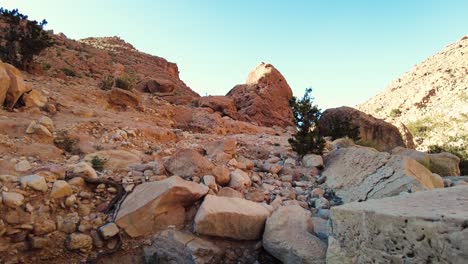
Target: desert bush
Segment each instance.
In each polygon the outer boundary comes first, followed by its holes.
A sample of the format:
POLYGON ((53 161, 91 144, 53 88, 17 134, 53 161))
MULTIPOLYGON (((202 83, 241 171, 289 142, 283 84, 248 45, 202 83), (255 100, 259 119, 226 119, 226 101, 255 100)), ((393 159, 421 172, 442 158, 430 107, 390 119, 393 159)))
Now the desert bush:
POLYGON ((112 89, 113 86, 115 81, 113 76, 109 75, 108 75, 104 77, 99 84, 99 88, 103 90, 108 90, 112 89))
POLYGON ((55 138, 54 141, 55 146, 56 146, 61 149, 68 153, 75 155, 78 155, 82 153, 82 152, 78 145, 78 139, 73 138, 69 136, 67 132, 59 132, 55 138))
POLYGON ((134 88, 136 81, 136 79, 130 76, 126 75, 122 76, 120 76, 115 78, 115 85, 118 89, 119 88, 126 90, 131 90, 134 88))
POLYGON ((392 109, 389 114, 391 117, 397 117, 401 116, 402 113, 400 109, 392 109))
POLYGON ((352 121, 350 117, 346 117, 342 118, 334 117, 331 121, 330 129, 329 130, 329 134, 324 136, 329 136, 334 140, 340 138, 348 137, 349 138, 356 142, 360 139, 360 137, 359 126, 355 125, 352 124, 352 121))
POLYGON ((44 71, 48 71, 51 67, 51 64, 47 63, 44 63, 42 66, 42 67, 44 71))
POLYGON ((107 162, 107 159, 98 157, 99 156, 94 156, 91 160, 91 164, 94 169, 98 171, 102 171, 106 162, 107 162))
POLYGON ((63 73, 67 76, 71 77, 75 77, 76 75, 76 73, 71 69, 64 67, 66 68, 63 68, 61 69, 63 73))
POLYGON ((20 13, 18 9, 8 10, 0 7, 0 19, 8 24, 8 27, 3 27, 0 31, 0 58, 4 61, 24 70, 28 70, 31 69, 34 56, 38 55, 43 50, 53 45, 52 39, 47 32, 43 29, 47 22, 45 19, 40 22, 28 20, 28 16, 20 13))
POLYGON ((290 107, 291 107, 296 127, 296 133, 288 141, 294 151, 298 153, 300 157, 310 153, 322 155, 325 145, 325 140, 318 134, 318 124, 321 114, 321 112, 317 105, 313 105, 313 99, 310 95, 312 89, 307 88, 302 99, 298 99, 294 97, 289 101, 290 107))
POLYGON ((429 131, 432 124, 431 119, 426 117, 426 118, 421 119, 411 122, 407 124, 407 128, 409 129, 413 136, 418 137, 426 137, 429 131))

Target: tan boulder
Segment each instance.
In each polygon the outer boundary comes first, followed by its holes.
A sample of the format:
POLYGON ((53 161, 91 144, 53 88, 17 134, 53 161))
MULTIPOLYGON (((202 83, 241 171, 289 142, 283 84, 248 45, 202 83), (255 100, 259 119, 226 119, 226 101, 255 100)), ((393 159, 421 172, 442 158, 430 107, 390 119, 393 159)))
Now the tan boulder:
POLYGON ((235 140, 231 139, 226 139, 228 140, 222 140, 209 142, 203 145, 206 152, 209 157, 216 157, 222 154, 227 154, 231 159, 236 153, 236 149, 237 143, 235 140))
POLYGON ((52 187, 52 189, 50 193, 50 197, 54 199, 59 199, 73 194, 73 192, 72 188, 66 181, 62 180, 58 180, 56 181, 55 181, 52 187))
POLYGON ((104 168, 108 170, 119 171, 124 170, 128 170, 128 166, 131 164, 136 164, 141 163, 141 158, 137 155, 131 152, 123 150, 103 150, 97 152, 91 153, 85 156, 84 160, 89 163, 95 157, 106 160, 104 164, 104 168))
POLYGON ((169 172, 173 175, 177 175, 186 178, 194 176, 203 176, 207 174, 211 174, 214 167, 213 163, 203 156, 197 151, 192 149, 182 149, 177 151, 174 155, 164 162, 164 166, 168 172, 169 172))
POLYGON ((350 147, 336 150, 332 152, 326 157, 325 168, 321 175, 326 177, 326 185, 334 190, 339 197, 342 197, 345 202, 360 201, 398 195, 402 192, 413 192, 427 190, 431 190, 435 188, 443 188, 443 180, 438 176, 434 175, 426 168, 413 159, 405 156, 398 155, 394 155, 384 152, 378 152, 371 148, 359 147, 350 147))
POLYGON ((393 148, 392 153, 395 154, 411 157, 430 170, 434 173, 438 174, 442 176, 460 176, 460 169, 459 165, 460 163, 460 158, 450 153, 445 152, 441 153, 434 153, 430 154, 428 153, 422 152, 415 150, 398 147, 394 149, 393 148))
POLYGON ((49 189, 48 188, 45 178, 41 176, 35 175, 27 175, 29 176, 24 176, 20 178, 20 182, 23 189, 24 188, 28 187, 32 189, 38 191, 45 192, 49 189))
POLYGON ((47 97, 42 94, 39 90, 34 89, 29 92, 30 93, 25 93, 23 97, 23 100, 26 107, 37 107, 41 108, 45 106, 46 105, 48 101, 47 97))
POLYGON ((331 208, 330 222, 331 226, 327 255, 327 263, 335 264, 348 263, 425 263, 428 259, 438 263, 468 263, 467 223, 468 215, 467 205, 468 197, 468 186, 460 186, 380 199, 375 199, 364 202, 355 202, 331 208))
POLYGON ((251 186, 252 182, 250 178, 247 173, 239 169, 235 169, 237 170, 232 171, 230 175, 230 179, 229 186, 230 187, 237 190, 241 190, 241 191, 251 186))
POLYGON ((177 176, 173 176, 165 180, 144 183, 137 186, 127 197, 122 204, 116 218, 116 224, 132 237, 136 237, 151 234, 158 231, 166 229, 170 226, 174 226, 177 228, 182 228, 185 218, 185 207, 189 206, 202 197, 208 192, 209 188, 203 185, 192 182, 186 181, 177 176))
POLYGON ((261 204, 238 198, 233 198, 207 195, 204 200, 197 213, 195 219, 194 228, 195 232, 206 235, 229 238, 240 240, 255 240, 261 237, 266 220, 270 214, 269 210, 261 204))
POLYGON ((67 170, 70 176, 71 175, 77 177, 82 177, 94 179, 98 178, 98 176, 96 172, 90 164, 86 162, 80 162, 76 164, 72 164, 67 166, 67 170))
POLYGON ((1 193, 2 195, 2 200, 5 205, 9 207, 13 208, 21 206, 24 202, 25 197, 22 194, 14 192, 5 192, 5 191, 1 193))
POLYGON ((378 119, 370 115, 350 107, 341 107, 337 108, 331 108, 324 111, 320 119, 319 128, 320 134, 323 136, 329 136, 335 119, 343 120, 348 116, 351 120, 351 124, 359 126, 359 135, 361 139, 358 143, 371 146, 381 151, 390 151, 396 147, 400 146, 403 147, 410 147, 405 144, 405 141, 409 141, 409 139, 404 140, 397 127, 381 119, 378 119))
POLYGON ((3 105, 6 98, 7 93, 10 86, 10 78, 4 66, 2 65, 4 64, 0 62, 0 106, 2 106, 3 105))
POLYGON ((244 199, 244 195, 240 192, 230 187, 224 187, 220 189, 217 194, 219 196, 227 197, 240 198, 244 199))
POLYGON ((285 127, 293 124, 293 116, 289 105, 289 101, 292 97, 292 91, 286 80, 283 76, 272 64, 262 63, 249 73, 246 84, 238 85, 231 89, 226 96, 232 98, 238 111, 246 120, 257 123, 264 126, 278 126, 285 127))
POLYGON ((32 89, 28 86, 27 86, 23 79, 22 73, 18 69, 11 65, 6 63, 1 63, 8 75, 10 79, 10 85, 8 90, 6 96, 4 104, 7 108, 13 108, 21 96, 25 93, 30 91, 32 89))
POLYGON ((216 179, 216 181, 219 185, 224 186, 228 184, 230 180, 230 172, 228 168, 227 168, 223 165, 218 165, 212 170, 213 174, 213 175, 216 179))
POLYGON ((271 254, 284 263, 325 263, 326 251, 327 245, 314 235, 314 228, 310 212, 297 205, 289 205, 278 208, 267 220, 263 237, 263 247, 271 254))
POLYGON ((140 99, 138 95, 133 92, 118 88, 112 88, 109 92, 109 102, 114 105, 124 108, 134 108, 138 107, 140 103, 140 99))

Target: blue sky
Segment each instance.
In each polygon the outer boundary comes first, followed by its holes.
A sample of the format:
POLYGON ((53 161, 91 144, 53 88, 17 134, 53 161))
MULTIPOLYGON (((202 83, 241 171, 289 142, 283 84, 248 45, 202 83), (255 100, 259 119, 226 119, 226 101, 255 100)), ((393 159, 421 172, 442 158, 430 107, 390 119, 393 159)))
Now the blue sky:
POLYGON ((47 19, 49 23, 47 27, 75 39, 93 36, 120 36, 142 51, 162 57, 178 64, 182 79, 194 90, 200 94, 218 95, 227 93, 234 85, 244 82, 249 71, 262 61, 271 63, 281 71, 297 96, 302 96, 305 87, 312 87, 315 99, 321 108, 335 107, 343 105, 353 106, 364 101, 386 87, 390 81, 397 78, 413 66, 468 33, 468 1, 400 0, 386 1, 366 0, 331 0, 327 1, 301 0, 278 1, 250 0, 223 1, 219 0, 135 0, 131 1, 117 0, 0 0, 0 7, 16 8, 36 20, 47 19))

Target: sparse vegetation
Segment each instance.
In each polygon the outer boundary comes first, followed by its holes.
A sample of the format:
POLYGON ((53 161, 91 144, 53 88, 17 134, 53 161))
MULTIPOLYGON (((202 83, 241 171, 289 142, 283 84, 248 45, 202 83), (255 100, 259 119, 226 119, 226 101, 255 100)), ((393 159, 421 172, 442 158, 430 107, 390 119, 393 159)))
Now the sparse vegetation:
POLYGON ((294 151, 295 151, 299 154, 300 158, 309 153, 318 154, 322 154, 325 146, 325 140, 318 134, 318 124, 321 114, 321 112, 317 105, 313 105, 313 99, 310 95, 313 89, 307 88, 302 99, 292 98, 289 103, 292 110, 297 131, 288 141, 294 151))
POLYGON ((44 71, 48 71, 51 67, 51 64, 47 63, 44 63, 42 66, 42 67, 44 71))
POLYGON ((356 142, 360 139, 359 133, 359 126, 353 124, 351 119, 350 117, 338 118, 336 117, 331 120, 331 123, 329 135, 325 135, 325 136, 329 136, 334 140, 340 138, 348 137, 356 142))
POLYGON ((69 136, 67 132, 60 132, 58 134, 54 140, 54 144, 59 148, 63 150, 68 153, 75 155, 78 155, 82 153, 81 149, 78 146, 78 139, 73 138, 69 136))
POLYGON ((432 122, 432 120, 428 117, 426 117, 407 124, 407 128, 409 129, 413 136, 418 137, 426 137, 430 129, 432 122))
POLYGON ((115 85, 118 89, 119 88, 126 90, 131 90, 134 88, 136 81, 136 79, 127 75, 123 75, 125 76, 120 76, 115 78, 115 85))
POLYGON ((0 7, 0 17, 9 25, 0 29, 0 58, 4 61, 24 70, 28 70, 32 68, 32 63, 35 56, 48 47, 52 46, 53 44, 52 40, 48 33, 43 29, 47 22, 45 19, 40 22, 35 21, 29 21, 27 16, 19 12, 18 9, 8 10, 0 7))
POLYGON ((110 75, 108 75, 104 77, 99 84, 99 88, 103 90, 111 90, 114 85, 114 77, 110 75))
POLYGON ((106 162, 107 162, 107 159, 98 157, 99 156, 94 156, 91 160, 91 164, 94 169, 98 171, 102 171, 106 162))
POLYGON ((63 68, 61 69, 63 73, 67 76, 71 77, 75 77, 76 75, 76 73, 71 69, 64 67, 66 68, 63 68))
POLYGON ((401 116, 402 113, 400 109, 394 108, 396 109, 392 109, 389 114, 391 117, 397 117, 401 116))

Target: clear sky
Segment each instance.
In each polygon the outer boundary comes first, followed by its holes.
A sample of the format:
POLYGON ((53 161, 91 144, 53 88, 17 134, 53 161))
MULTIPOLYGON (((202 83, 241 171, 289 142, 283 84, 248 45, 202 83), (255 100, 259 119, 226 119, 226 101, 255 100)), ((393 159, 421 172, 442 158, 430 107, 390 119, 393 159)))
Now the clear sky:
POLYGON ((312 87, 314 96, 321 109, 345 105, 353 106, 364 101, 386 87, 390 81, 397 78, 416 64, 468 33, 468 0, 394 0, 390 1, 368 0, 286 0, 131 0, 0 0, 0 6, 8 8, 19 8, 21 12, 36 20, 47 19, 49 23, 47 27, 75 39, 93 36, 119 36, 142 51, 162 57, 178 64, 182 79, 194 90, 200 94, 218 95, 227 93, 235 84, 244 83, 249 71, 262 61, 271 63, 282 72, 297 96, 302 96, 305 87, 312 87))

